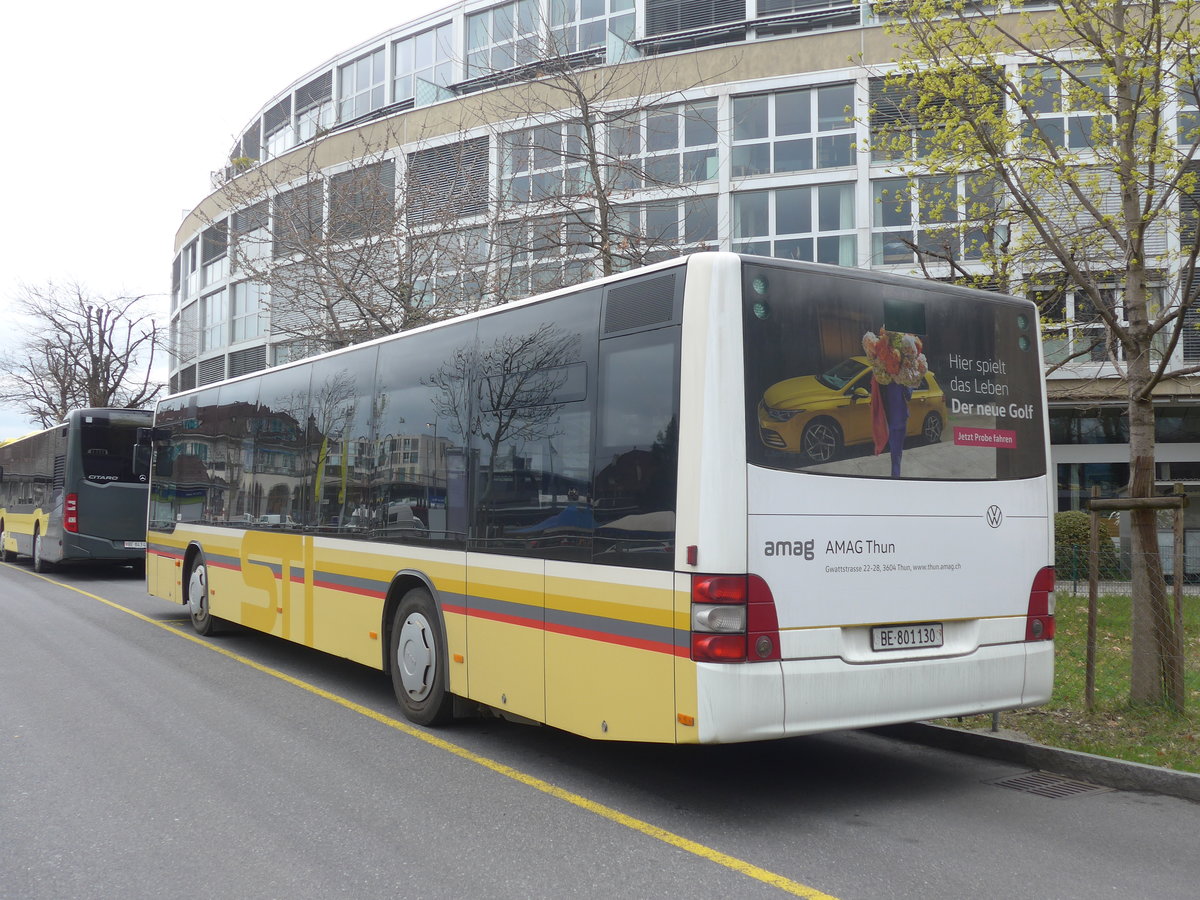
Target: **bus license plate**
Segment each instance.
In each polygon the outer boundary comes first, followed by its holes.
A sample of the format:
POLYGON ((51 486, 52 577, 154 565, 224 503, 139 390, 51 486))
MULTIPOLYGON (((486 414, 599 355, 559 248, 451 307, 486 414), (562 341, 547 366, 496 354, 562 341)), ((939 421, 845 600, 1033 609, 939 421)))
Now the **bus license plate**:
POLYGON ((872 630, 872 651, 888 651, 943 647, 943 623, 922 623, 913 625, 874 626, 872 630))
POLYGON ((146 541, 124 541, 124 547, 130 549, 146 549, 147 546, 146 541))

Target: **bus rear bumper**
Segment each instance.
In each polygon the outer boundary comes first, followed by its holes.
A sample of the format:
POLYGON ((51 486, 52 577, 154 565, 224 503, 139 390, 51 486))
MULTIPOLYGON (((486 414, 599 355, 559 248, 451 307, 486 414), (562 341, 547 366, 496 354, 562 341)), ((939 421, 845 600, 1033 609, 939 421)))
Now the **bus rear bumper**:
POLYGON ((63 535, 61 559, 72 561, 114 562, 120 564, 137 562, 145 559, 145 548, 144 539, 116 540, 83 534, 67 533, 63 535), (133 543, 133 547, 125 546, 133 543))
POLYGON ((837 658, 829 658, 735 665, 697 664, 699 741, 704 743, 758 740, 980 713, 1037 705, 1049 699, 1053 678, 1053 642, 1018 643, 983 646, 967 656, 854 665, 837 658))

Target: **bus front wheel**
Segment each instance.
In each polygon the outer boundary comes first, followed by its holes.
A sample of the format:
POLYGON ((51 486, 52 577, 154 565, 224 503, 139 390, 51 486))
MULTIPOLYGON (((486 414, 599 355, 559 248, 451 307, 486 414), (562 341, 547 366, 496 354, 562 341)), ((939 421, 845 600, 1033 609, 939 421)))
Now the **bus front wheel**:
POLYGON ((419 587, 405 593, 393 617, 390 639, 390 668, 395 693, 406 718, 419 725, 442 724, 451 718, 452 696, 448 690, 445 645, 437 609, 428 590, 419 587))
POLYGON ((8 537, 7 532, 0 525, 0 558, 4 562, 12 562, 16 560, 17 556, 16 552, 8 549, 5 545, 8 537))
POLYGON ((194 630, 201 635, 212 635, 216 630, 216 621, 211 613, 209 605, 209 591, 207 569, 203 555, 198 554, 189 570, 186 586, 186 601, 194 630))

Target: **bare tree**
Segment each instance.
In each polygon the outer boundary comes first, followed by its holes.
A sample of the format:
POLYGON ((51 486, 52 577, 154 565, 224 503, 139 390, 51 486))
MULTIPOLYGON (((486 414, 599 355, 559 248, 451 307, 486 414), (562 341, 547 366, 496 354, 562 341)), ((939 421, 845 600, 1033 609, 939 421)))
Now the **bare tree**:
POLYGON ((520 90, 503 90, 479 97, 480 120, 488 122, 500 153, 495 256, 532 270, 532 287, 558 287, 601 274, 606 276, 716 240, 715 197, 698 197, 696 186, 715 176, 718 144, 715 99, 687 100, 689 91, 721 73, 688 73, 678 59, 639 58, 635 50, 609 33, 607 47, 577 50, 572 36, 543 25, 516 42, 516 56, 530 61, 522 67, 504 70, 474 64, 477 79, 499 83, 525 81, 520 90))
POLYGON ((227 230, 231 270, 236 279, 263 287, 270 296, 270 328, 273 336, 292 339, 315 351, 333 349, 425 324, 465 310, 463 293, 434 292, 433 273, 460 253, 462 241, 455 238, 462 207, 487 206, 486 144, 466 142, 400 154, 401 141, 387 121, 363 132, 351 150, 338 152, 355 160, 351 168, 326 175, 327 140, 346 140, 345 136, 320 135, 300 149, 241 174, 225 184, 223 206, 236 210, 230 218, 210 220, 208 232, 227 230))
POLYGON ((23 286, 16 308, 30 320, 32 336, 0 361, 0 373, 5 377, 7 396, 33 421, 45 428, 57 424, 72 409, 83 407, 144 408, 152 402, 163 388, 153 381, 152 371, 161 336, 143 296, 96 297, 76 282, 64 285, 49 283, 43 286, 23 286))
MULTIPOLYGON (((876 6, 900 41, 898 71, 889 76, 872 109, 873 152, 894 159, 907 185, 898 196, 880 197, 886 211, 921 205, 920 222, 938 223, 913 239, 924 262, 938 262, 941 273, 965 274, 971 258, 1042 301, 1048 352, 1061 364, 1094 363, 1089 373, 1121 379, 1130 424, 1130 498, 1149 498, 1155 490, 1155 389, 1167 379, 1200 371, 1198 365, 1171 366, 1175 349, 1195 322, 1196 262, 1200 243, 1195 216, 1198 175, 1196 118, 1173 113, 1197 100, 1200 18, 1196 1, 1128 3, 1106 0, 1082 4, 1059 0, 1010 15, 990 6, 922 0, 876 6), (968 197, 971 178, 991 188, 968 197)), ((1172 646, 1154 511, 1141 509, 1131 512, 1134 610, 1132 700, 1151 703, 1162 699, 1172 646)))

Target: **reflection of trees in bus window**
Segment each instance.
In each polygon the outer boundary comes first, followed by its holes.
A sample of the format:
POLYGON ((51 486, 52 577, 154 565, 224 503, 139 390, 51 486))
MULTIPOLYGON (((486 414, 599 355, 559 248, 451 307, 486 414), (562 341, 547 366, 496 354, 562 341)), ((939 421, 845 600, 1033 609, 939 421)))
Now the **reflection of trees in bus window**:
POLYGON ((589 484, 589 451, 592 413, 588 401, 588 362, 584 355, 584 332, 595 332, 598 306, 594 293, 542 303, 498 318, 481 320, 471 426, 471 469, 474 494, 471 543, 476 548, 503 552, 586 559, 590 552, 592 521, 589 484))
POLYGON ((219 390, 219 404, 213 451, 210 455, 210 465, 222 466, 227 487, 224 506, 219 515, 212 517, 220 523, 240 526, 251 523, 256 515, 253 494, 253 436, 252 427, 257 412, 259 381, 251 380, 223 385, 219 390))
POLYGON ((251 427, 254 443, 253 526, 284 529, 296 529, 308 524, 312 475, 307 443, 310 367, 302 366, 265 373, 262 377, 259 402, 251 427))
POLYGON ((171 448, 174 492, 170 500, 173 509, 175 522, 197 522, 214 523, 223 518, 227 480, 227 469, 223 455, 218 452, 217 427, 218 388, 211 388, 183 399, 177 411, 167 415, 179 417, 171 423, 172 437, 171 448))
POLYGON ((445 326, 422 334, 381 345, 377 397, 376 443, 370 504, 375 518, 372 535, 376 540, 460 545, 466 532, 466 488, 464 478, 465 444, 464 435, 469 427, 469 406, 463 400, 469 383, 465 376, 473 359, 476 324, 472 321, 445 326))
POLYGON ((311 523, 322 529, 367 535, 374 520, 370 505, 370 495, 376 434, 377 404, 375 393, 376 349, 368 349, 315 362, 312 371, 312 396, 309 445, 308 450, 314 461, 314 510, 311 523))

